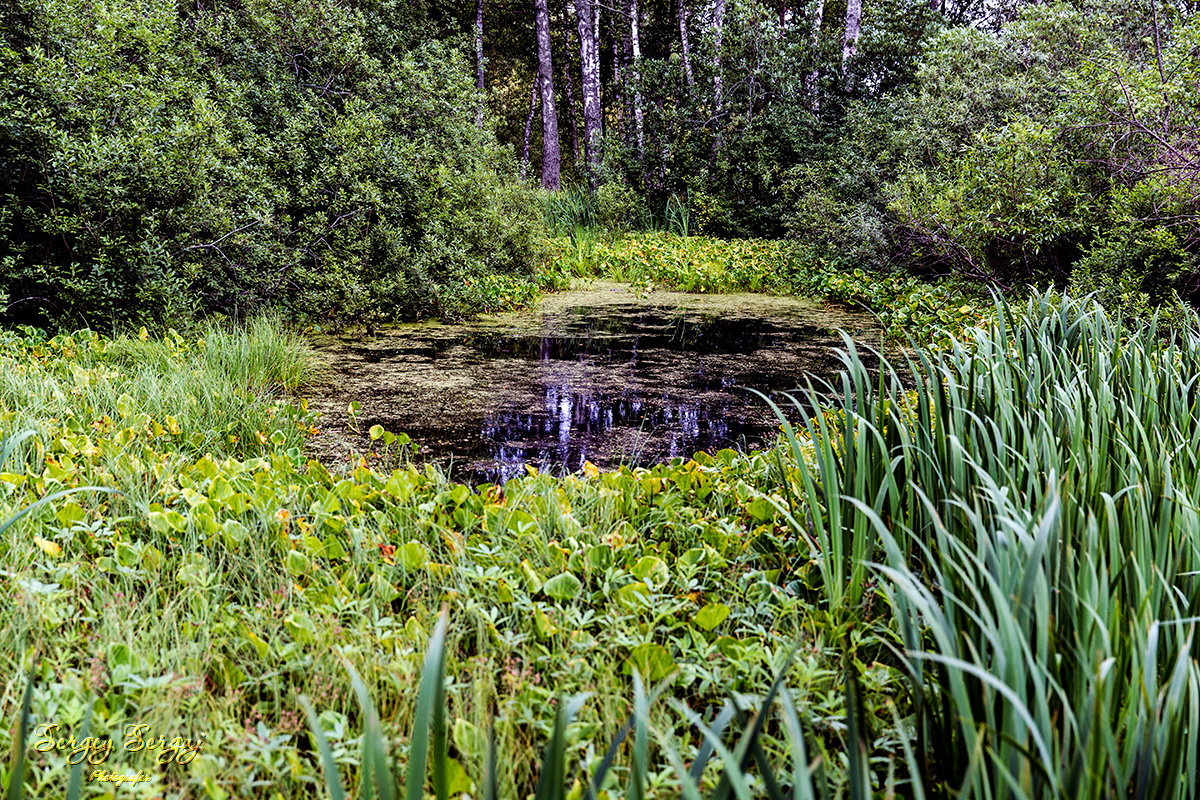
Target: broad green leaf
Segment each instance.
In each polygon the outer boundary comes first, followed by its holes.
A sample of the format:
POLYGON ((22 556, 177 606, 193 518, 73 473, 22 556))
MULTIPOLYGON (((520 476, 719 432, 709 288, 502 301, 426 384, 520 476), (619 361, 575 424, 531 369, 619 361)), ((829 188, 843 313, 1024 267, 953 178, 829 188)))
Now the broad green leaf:
POLYGON ((306 574, 311 568, 311 561, 307 555, 297 550, 290 550, 287 557, 287 567, 290 573, 295 576, 306 574))
POLYGON ((706 630, 710 631, 716 628, 730 613, 730 608, 722 603, 713 603, 705 606, 697 612, 693 619, 696 625, 706 630))
POLYGON ((569 600, 575 598, 582 587, 581 581, 573 574, 569 572, 565 572, 548 579, 542 588, 546 595, 559 600, 569 600))
POLYGON ((666 677, 674 671, 676 664, 667 649, 658 643, 644 643, 633 648, 629 657, 627 666, 634 668, 649 681, 659 681, 666 677))
POLYGON ((428 553, 423 545, 417 542, 407 542, 397 550, 395 557, 396 563, 407 572, 414 572, 424 569, 429 561, 428 553))

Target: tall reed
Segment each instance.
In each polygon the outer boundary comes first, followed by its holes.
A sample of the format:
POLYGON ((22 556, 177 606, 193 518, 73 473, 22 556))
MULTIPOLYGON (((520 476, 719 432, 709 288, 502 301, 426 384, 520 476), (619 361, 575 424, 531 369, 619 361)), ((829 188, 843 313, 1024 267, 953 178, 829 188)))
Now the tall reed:
POLYGON ((1168 339, 1153 326, 1132 331, 1088 301, 1033 298, 1020 316, 1000 302, 996 322, 939 353, 918 351, 907 362, 908 381, 885 359, 874 377, 849 340, 839 386, 813 387, 795 401, 806 419, 796 430, 784 421, 787 444, 797 465, 786 480, 797 500, 783 510, 798 541, 809 542, 823 572, 827 604, 848 619, 860 616, 875 581, 890 600, 918 708, 918 776, 926 790, 975 797, 1196 797, 1200 774, 1200 668, 1192 646, 1200 609, 1200 340, 1193 331, 1168 339))

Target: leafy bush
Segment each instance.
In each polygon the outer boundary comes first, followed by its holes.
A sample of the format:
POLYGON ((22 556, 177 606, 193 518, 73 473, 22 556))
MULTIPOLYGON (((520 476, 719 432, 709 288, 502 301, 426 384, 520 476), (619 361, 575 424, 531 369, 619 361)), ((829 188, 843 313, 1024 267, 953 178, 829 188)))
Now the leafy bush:
POLYGON ((922 172, 905 174, 892 188, 891 211, 896 215, 917 258, 966 277, 994 282, 1007 288, 1024 283, 1064 282, 1097 216, 1092 199, 1093 180, 1070 152, 1056 144, 1057 132, 1022 119, 995 130, 984 130, 960 153, 951 175, 941 179, 922 172))
POLYGON ((908 99, 904 125, 888 139, 904 156, 894 177, 884 188, 894 220, 893 237, 922 268, 1011 286, 1026 283, 1085 286, 1127 311, 1146 313, 1150 307, 1171 302, 1172 290, 1190 298, 1198 285, 1193 259, 1200 253, 1200 169, 1193 146, 1200 127, 1200 106, 1191 87, 1200 75, 1195 46, 1200 33, 1197 22, 1112 6, 1078 9, 1061 4, 1029 7, 995 39, 977 33, 951 32, 933 44, 919 73, 920 89, 908 99), (1130 39, 1129 32, 1139 26, 1154 35, 1130 39))
POLYGON ((1131 320, 1145 321, 1159 312, 1167 325, 1187 318, 1186 306, 1180 295, 1181 288, 1194 298, 1197 290, 1196 279, 1200 274, 1200 253, 1188 253, 1174 232, 1165 227, 1148 227, 1132 220, 1096 240, 1074 268, 1071 279, 1071 289, 1078 293, 1092 293, 1111 310, 1121 313, 1131 320))
POLYGON ((162 0, 21 0, 4 11, 0 69, 7 77, 0 93, 0 287, 9 317, 105 325, 186 318, 203 310, 242 314, 264 304, 341 320, 462 314, 476 307, 475 297, 458 287, 490 272, 527 277, 537 259, 543 228, 533 195, 516 185, 493 138, 474 124, 475 91, 457 52, 437 42, 419 43, 423 11, 394 1, 362 8, 332 0, 306 4, 203 5, 185 10, 162 0))

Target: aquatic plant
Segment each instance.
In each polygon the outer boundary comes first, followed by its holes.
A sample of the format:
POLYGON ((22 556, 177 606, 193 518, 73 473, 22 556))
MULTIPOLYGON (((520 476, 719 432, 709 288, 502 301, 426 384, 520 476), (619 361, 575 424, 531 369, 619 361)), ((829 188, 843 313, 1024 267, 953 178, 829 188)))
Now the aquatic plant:
POLYGON ((1130 330, 1090 300, 1035 298, 1018 314, 998 300, 994 324, 974 329, 940 353, 918 352, 905 363, 905 379, 886 360, 874 378, 849 340, 836 393, 811 390, 795 402, 808 413, 800 431, 780 416, 794 464, 787 502, 773 501, 798 541, 814 547, 829 610, 859 619, 881 591, 892 610, 913 692, 919 775, 927 790, 949 789, 973 797, 1195 797, 1200 779, 1200 665, 1192 649, 1200 604, 1196 575, 1200 574, 1200 430, 1195 421, 1200 392, 1200 339, 1196 317, 1178 338, 1165 337, 1153 326, 1130 330))

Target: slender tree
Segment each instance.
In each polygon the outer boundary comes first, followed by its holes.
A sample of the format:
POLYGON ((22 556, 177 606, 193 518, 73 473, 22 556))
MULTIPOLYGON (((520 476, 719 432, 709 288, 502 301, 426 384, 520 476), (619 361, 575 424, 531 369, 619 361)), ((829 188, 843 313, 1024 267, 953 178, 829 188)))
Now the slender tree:
POLYGON ((531 88, 530 108, 524 128, 523 145, 520 172, 520 177, 523 182, 526 175, 530 160, 530 145, 532 125, 539 103, 539 81, 536 75, 531 88))
POLYGON ((862 12, 862 0, 847 0, 842 55, 842 61, 843 67, 857 52, 862 12))
POLYGON ((555 100, 549 17, 547 0, 534 0, 535 22, 538 56, 537 85, 540 91, 543 129, 542 187, 556 192, 560 186, 560 157, 557 118, 555 100))
POLYGON ((483 0, 476 0, 476 12, 474 29, 475 39, 476 73, 476 82, 477 88, 481 95, 477 112, 476 123, 477 127, 482 128, 484 121, 485 101, 483 95, 485 89, 483 43, 483 10, 484 4, 483 0))
POLYGON ((599 11, 596 0, 574 0, 575 4, 579 37, 585 161, 588 166, 589 178, 593 179, 600 162, 599 139, 601 132, 599 18, 599 11))
POLYGON ((564 102, 568 109, 568 115, 573 161, 578 169, 580 154, 580 148, 578 126, 578 117, 574 92, 574 69, 572 59, 571 34, 570 25, 571 13, 570 0, 563 0, 561 33, 563 54, 561 79, 564 95, 564 102))
POLYGON ((722 48, 723 27, 726 4, 726 0, 715 0, 713 12, 713 19, 712 23, 714 39, 714 110, 719 113, 722 109, 723 97, 723 80, 721 52, 722 48))
POLYGON ((626 80, 633 82, 632 105, 638 155, 640 160, 644 158, 645 148, 643 100, 640 85, 640 75, 638 69, 641 56, 639 25, 639 11, 638 0, 626 0, 626 13, 629 18, 629 25, 632 61, 631 67, 627 72, 626 80))
POLYGON ((687 19, 687 8, 685 0, 678 0, 678 18, 681 47, 681 54, 685 80, 689 91, 694 85, 694 79, 690 57, 690 50, 689 33, 687 19))
POLYGON ((805 88, 810 101, 811 107, 814 112, 820 112, 820 100, 818 92, 819 67, 820 59, 820 36, 823 19, 825 0, 815 0, 812 22, 811 37, 811 49, 813 61, 813 67, 805 79, 805 88))
MULTIPOLYGON (((616 109, 618 124, 628 119, 631 115, 628 105, 628 93, 625 83, 625 71, 622 66, 629 62, 630 45, 627 27, 621 26, 611 30, 611 69, 612 73, 610 106, 616 109)), ((625 125, 624 130, 628 139, 629 130, 625 125)))

